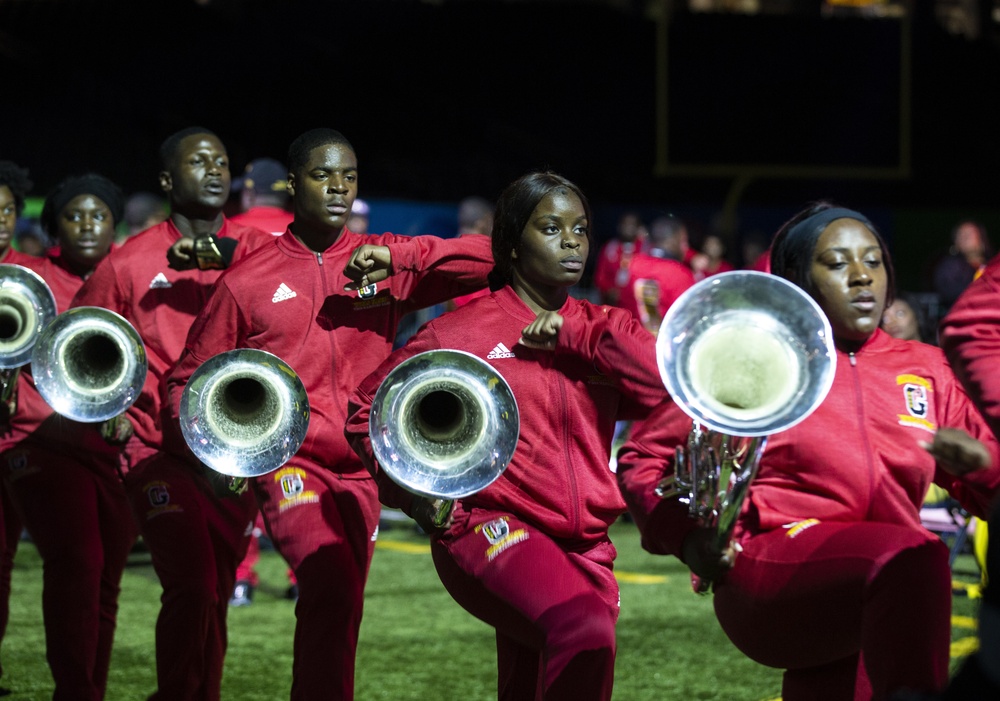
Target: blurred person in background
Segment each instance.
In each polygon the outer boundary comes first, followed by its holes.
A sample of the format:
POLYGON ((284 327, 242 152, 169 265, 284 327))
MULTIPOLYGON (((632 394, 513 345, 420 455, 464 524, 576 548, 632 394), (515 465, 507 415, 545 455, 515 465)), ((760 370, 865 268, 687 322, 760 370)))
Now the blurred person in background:
POLYGON ((695 280, 699 281, 709 276, 723 272, 735 270, 735 266, 725 258, 726 248, 722 238, 715 234, 708 234, 701 245, 699 250, 691 259, 690 266, 694 273, 695 280))
POLYGON ((121 243, 127 238, 166 220, 169 215, 169 204, 165 197, 148 192, 140 191, 128 196, 125 203, 124 218, 125 227, 117 238, 117 243, 121 243))
POLYGON ((666 312, 679 296, 696 282, 694 272, 687 266, 668 255, 668 248, 671 244, 672 230, 670 226, 654 226, 650 231, 648 241, 648 251, 635 253, 628 269, 628 277, 621 290, 618 306, 629 311, 641 321, 644 327, 655 335, 666 312))
POLYGON ((906 340, 914 340, 934 344, 936 340, 929 326, 927 315, 917 297, 911 292, 901 291, 896 294, 883 313, 881 324, 882 329, 895 338, 906 340))
POLYGON ((292 219, 287 190, 287 168, 277 160, 269 158, 260 158, 252 161, 246 166, 241 176, 233 181, 232 189, 239 194, 240 211, 229 218, 233 222, 265 231, 277 236, 284 234, 292 219))
MULTIPOLYGON (((485 198, 478 196, 469 196, 459 201, 457 217, 458 231, 459 236, 474 233, 491 236, 493 225, 493 205, 485 198)), ((469 302, 473 299, 490 294, 489 286, 465 295, 461 295, 447 301, 444 306, 446 311, 450 311, 469 302)))
POLYGON ((629 279, 629 268, 635 255, 646 250, 648 232, 639 214, 633 211, 625 211, 618 219, 615 237, 603 244, 599 250, 595 266, 592 284, 598 293, 600 302, 614 306, 619 306, 623 290, 627 287, 629 279))
POLYGON ((985 228, 976 221, 966 220, 959 223, 953 230, 951 236, 952 245, 946 256, 936 263, 933 270, 933 289, 940 297, 940 305, 946 312, 978 274, 992 255, 991 245, 985 228))

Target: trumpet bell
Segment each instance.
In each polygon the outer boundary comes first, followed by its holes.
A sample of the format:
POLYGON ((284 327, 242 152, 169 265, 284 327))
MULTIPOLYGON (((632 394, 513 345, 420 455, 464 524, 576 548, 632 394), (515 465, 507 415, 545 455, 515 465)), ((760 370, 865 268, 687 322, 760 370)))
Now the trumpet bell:
POLYGON ((258 349, 236 349, 215 355, 197 368, 184 388, 180 404, 180 424, 184 439, 194 454, 206 465, 217 472, 234 477, 255 477, 273 471, 288 461, 302 445, 309 423, 310 411, 307 393, 295 371, 276 355, 258 349))
POLYGON ((833 382, 836 358, 830 322, 816 302, 797 286, 775 275, 752 271, 734 271, 710 276, 688 289, 669 309, 660 326, 656 342, 661 379, 676 403, 694 420, 713 430, 727 435, 764 436, 788 429, 803 420, 822 402, 833 382))
POLYGON ((372 403, 369 430, 373 452, 380 466, 397 484, 414 493, 430 498, 453 499, 465 497, 484 489, 502 474, 514 453, 519 433, 519 414, 514 396, 505 379, 488 363, 464 351, 452 350, 434 350, 415 355, 394 368, 381 384, 372 403))
POLYGON ((20 265, 0 264, 0 369, 14 369, 30 362, 33 347, 41 330, 56 316, 56 301, 50 288, 37 273, 20 265))
POLYGON ((98 307, 76 307, 61 313, 42 330, 32 351, 31 362, 33 379, 38 392, 57 413, 77 421, 94 423, 104 421, 123 413, 139 396, 146 380, 148 362, 143 342, 137 331, 125 318, 110 310, 98 307))

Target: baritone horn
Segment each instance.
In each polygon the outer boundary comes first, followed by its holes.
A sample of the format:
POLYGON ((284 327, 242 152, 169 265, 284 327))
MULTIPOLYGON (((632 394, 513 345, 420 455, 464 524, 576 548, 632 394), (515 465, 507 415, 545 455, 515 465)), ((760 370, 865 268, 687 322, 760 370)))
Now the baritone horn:
MULTIPOLYGON (((685 445, 677 447, 674 474, 661 483, 660 497, 678 497, 689 506, 689 514, 703 525, 716 528, 716 543, 721 551, 729 546, 732 532, 770 434, 786 430, 804 420, 822 403, 832 384, 837 363, 830 323, 817 303, 797 286, 773 274, 748 271, 734 271, 710 276, 688 289, 667 311, 656 338, 657 356, 661 377, 674 402, 694 421, 685 445)), ((705 591, 710 583, 696 583, 696 590, 705 591)))
POLYGON ((20 367, 30 362, 32 350, 42 329, 56 316, 56 301, 50 288, 37 273, 20 265, 0 264, 0 401, 7 402, 12 400, 20 367))
POLYGON ((305 438, 310 417, 308 396, 302 382, 292 368, 276 355, 263 350, 244 348, 220 353, 208 359, 195 370, 182 392, 179 411, 181 431, 188 446, 204 465, 229 478, 227 486, 234 491, 242 491, 246 478, 266 474, 281 467, 297 452, 305 438))
POLYGON ((101 307, 85 306, 70 309, 58 315, 42 330, 32 351, 31 368, 36 389, 53 410, 63 416, 81 422, 96 423, 119 417, 136 401, 146 381, 148 362, 143 341, 131 323, 117 313, 101 307))
POLYGON ((515 450, 519 433, 519 412, 513 393, 503 376, 488 363, 464 351, 444 349, 422 352, 402 362, 385 377, 373 399, 369 422, 369 434, 375 458, 391 479, 408 491, 432 499, 454 500, 476 493, 494 482, 505 470, 515 450))

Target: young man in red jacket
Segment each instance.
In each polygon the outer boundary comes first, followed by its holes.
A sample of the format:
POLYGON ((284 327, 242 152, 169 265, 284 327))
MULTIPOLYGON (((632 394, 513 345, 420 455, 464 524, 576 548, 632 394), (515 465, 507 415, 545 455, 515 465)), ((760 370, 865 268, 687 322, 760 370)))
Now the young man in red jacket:
POLYGON ((299 588, 291 699, 353 699, 355 654, 362 613, 364 588, 381 514, 375 484, 343 435, 349 393, 390 353, 398 322, 404 314, 484 286, 492 261, 489 237, 474 235, 446 240, 430 236, 358 235, 345 228, 358 188, 358 162, 353 147, 338 131, 317 128, 301 135, 291 144, 287 161, 294 219, 287 233, 243 260, 221 277, 216 291, 192 327, 181 361, 167 379, 168 407, 177 422, 183 389, 197 367, 217 354, 239 348, 263 349, 282 358, 298 375, 308 394, 311 416, 307 434, 298 452, 282 468, 250 480, 271 540, 294 571, 299 588))
POLYGON ((102 261, 74 298, 72 306, 100 306, 119 313, 135 327, 145 343, 148 359, 148 375, 139 397, 126 413, 134 433, 126 446, 126 489, 144 542, 149 549, 164 592, 156 628, 157 690, 152 699, 190 699, 212 701, 219 698, 226 641, 226 616, 237 565, 245 551, 256 508, 252 498, 218 499, 201 471, 163 451, 160 384, 180 355, 191 322, 205 303, 226 259, 238 259, 254 248, 274 239, 269 233, 231 223, 222 214, 231 187, 227 151, 218 136, 205 129, 194 126, 167 137, 161 148, 160 185, 170 199, 171 218, 134 236, 102 261), (187 268, 197 260, 203 261, 200 267, 187 268))

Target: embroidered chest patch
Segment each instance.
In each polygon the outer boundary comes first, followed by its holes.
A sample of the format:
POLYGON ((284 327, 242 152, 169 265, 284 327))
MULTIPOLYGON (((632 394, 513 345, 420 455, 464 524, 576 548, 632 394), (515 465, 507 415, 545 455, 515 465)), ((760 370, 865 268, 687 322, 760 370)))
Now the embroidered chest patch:
POLYGON ((930 381, 920 376, 909 374, 903 374, 896 377, 896 385, 902 389, 906 413, 897 415, 900 425, 917 427, 932 432, 937 431, 937 426, 931 415, 931 405, 930 396, 933 391, 933 387, 930 381))

